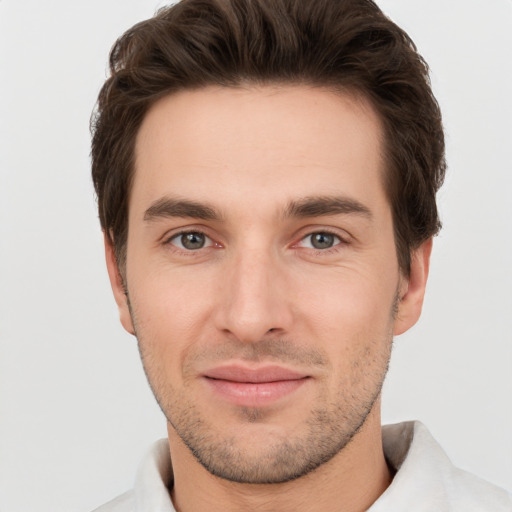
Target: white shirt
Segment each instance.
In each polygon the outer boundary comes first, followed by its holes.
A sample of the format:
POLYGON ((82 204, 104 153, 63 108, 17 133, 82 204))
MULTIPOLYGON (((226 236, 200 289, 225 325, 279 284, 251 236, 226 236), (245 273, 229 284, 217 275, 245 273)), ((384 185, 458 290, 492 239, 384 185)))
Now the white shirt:
MULTIPOLYGON (((407 422, 399 424, 384 426, 382 430, 385 456, 390 464, 397 472, 390 486, 367 511, 372 512, 512 512, 512 494, 454 466, 442 449, 421 422, 407 422)), ((133 489, 99 508, 93 512, 175 512, 168 490, 172 482, 173 475, 168 443, 166 439, 162 439, 153 445, 139 467, 133 489)))

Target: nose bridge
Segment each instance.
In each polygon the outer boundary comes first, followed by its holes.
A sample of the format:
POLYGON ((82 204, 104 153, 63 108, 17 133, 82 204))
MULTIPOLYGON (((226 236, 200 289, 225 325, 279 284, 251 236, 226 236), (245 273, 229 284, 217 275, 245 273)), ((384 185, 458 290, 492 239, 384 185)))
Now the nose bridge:
POLYGON ((277 331, 287 330, 291 314, 283 287, 284 279, 282 263, 277 255, 268 247, 247 244, 231 255, 229 276, 224 290, 225 298, 221 307, 222 329, 229 332, 241 341, 255 342, 263 338, 270 330, 277 331))

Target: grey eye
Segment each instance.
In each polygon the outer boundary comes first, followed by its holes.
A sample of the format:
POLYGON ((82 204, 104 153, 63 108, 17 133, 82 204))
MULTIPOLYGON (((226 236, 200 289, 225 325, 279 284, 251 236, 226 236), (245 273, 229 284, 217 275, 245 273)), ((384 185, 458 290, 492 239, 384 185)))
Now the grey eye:
POLYGON ((189 232, 187 233, 183 233, 178 235, 172 239, 172 243, 182 249, 191 250, 197 250, 203 248, 207 243, 208 238, 202 233, 198 232, 189 232))
POLYGON ((316 249, 328 249, 332 247, 339 242, 339 238, 332 234, 323 232, 315 233, 309 235, 311 246, 316 249))

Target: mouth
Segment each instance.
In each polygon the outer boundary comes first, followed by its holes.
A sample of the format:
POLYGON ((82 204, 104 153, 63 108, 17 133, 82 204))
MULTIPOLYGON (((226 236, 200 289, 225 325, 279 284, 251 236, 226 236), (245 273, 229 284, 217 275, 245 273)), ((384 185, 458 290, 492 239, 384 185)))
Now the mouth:
POLYGON ((310 380, 311 376, 282 367, 274 365, 255 368, 249 368, 238 365, 229 365, 211 369, 205 372, 203 376, 206 383, 216 396, 235 405, 250 407, 260 407, 271 404, 295 392, 310 380))

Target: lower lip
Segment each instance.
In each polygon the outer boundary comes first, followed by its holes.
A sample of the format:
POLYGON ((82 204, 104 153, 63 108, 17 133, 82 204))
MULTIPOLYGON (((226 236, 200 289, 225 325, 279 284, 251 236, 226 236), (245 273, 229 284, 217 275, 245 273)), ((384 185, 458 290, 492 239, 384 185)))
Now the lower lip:
POLYGON ((247 383, 230 381, 218 379, 205 378, 206 382, 214 391, 218 395, 235 405, 250 407, 259 407, 272 404, 274 402, 294 392, 304 385, 310 379, 306 378, 271 382, 255 383, 247 383))

